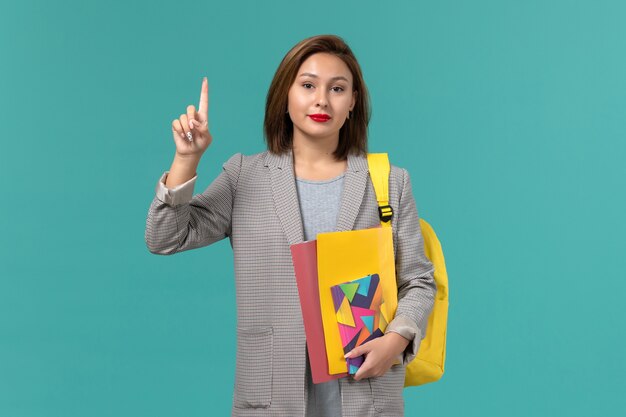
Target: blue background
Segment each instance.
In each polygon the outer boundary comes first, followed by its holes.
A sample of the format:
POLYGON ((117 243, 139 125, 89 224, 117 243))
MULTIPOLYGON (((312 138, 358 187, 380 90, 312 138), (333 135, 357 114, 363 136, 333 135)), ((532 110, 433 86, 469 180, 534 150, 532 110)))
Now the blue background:
POLYGON ((227 241, 167 258, 150 254, 144 243, 145 220, 158 178, 170 166, 174 153, 170 122, 198 100, 203 75, 210 79, 210 125, 215 139, 201 162, 196 192, 201 192, 220 173, 222 163, 235 152, 250 154, 263 151, 262 124, 266 91, 281 58, 298 41, 313 34, 334 33, 345 38, 361 63, 373 103, 369 150, 389 152, 393 164, 409 169, 419 213, 435 227, 445 250, 450 283, 446 373, 438 383, 405 389, 406 416, 568 416, 619 415, 625 409, 624 242, 626 127, 626 3, 619 1, 459 1, 226 2, 71 1, 51 2, 27 0, 4 5, 0 17, 0 107, 2 184, 0 274, 0 416, 229 416, 234 379, 235 303, 231 247, 227 241))

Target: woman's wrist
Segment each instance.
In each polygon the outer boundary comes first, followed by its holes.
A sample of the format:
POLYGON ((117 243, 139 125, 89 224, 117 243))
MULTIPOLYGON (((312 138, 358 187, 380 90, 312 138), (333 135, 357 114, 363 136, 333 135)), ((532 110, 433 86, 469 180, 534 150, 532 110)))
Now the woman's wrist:
POLYGON ((411 341, 407 339, 403 336, 398 333, 389 331, 391 332, 386 333, 384 336, 391 340, 393 345, 398 348, 397 349, 397 354, 404 352, 411 341))
POLYGON ((180 154, 176 151, 174 158, 174 162, 175 162, 181 165, 198 166, 202 156, 202 154, 180 154))
POLYGON ((176 153, 168 175, 166 179, 166 187, 171 188, 175 187, 188 181, 196 175, 198 165, 201 157, 193 155, 193 156, 180 155, 176 153))

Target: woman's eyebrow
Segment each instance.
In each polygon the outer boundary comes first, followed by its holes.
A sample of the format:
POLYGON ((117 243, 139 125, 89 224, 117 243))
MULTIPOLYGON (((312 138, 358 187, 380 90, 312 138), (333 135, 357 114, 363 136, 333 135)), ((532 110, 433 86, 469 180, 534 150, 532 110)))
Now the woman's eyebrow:
MULTIPOLYGON (((350 82, 349 81, 346 77, 342 76, 338 76, 330 78, 331 81, 340 80, 345 80, 346 82, 350 82)), ((304 76, 308 76, 313 78, 317 78, 319 77, 315 74, 311 73, 303 73, 299 75, 300 77, 304 76)))

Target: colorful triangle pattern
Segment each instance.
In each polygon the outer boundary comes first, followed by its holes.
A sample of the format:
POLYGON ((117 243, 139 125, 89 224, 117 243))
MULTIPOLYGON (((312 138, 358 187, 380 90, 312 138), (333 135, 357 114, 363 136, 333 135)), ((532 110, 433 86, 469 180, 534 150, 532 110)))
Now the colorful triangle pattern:
MULTIPOLYGON (((384 310, 384 301, 382 297, 382 288, 378 274, 376 273, 331 287, 331 291, 343 348, 345 353, 375 338, 383 335, 388 323, 386 310, 381 313, 381 308, 384 310)), ((365 357, 361 356, 347 359, 348 374, 356 374, 365 357)))

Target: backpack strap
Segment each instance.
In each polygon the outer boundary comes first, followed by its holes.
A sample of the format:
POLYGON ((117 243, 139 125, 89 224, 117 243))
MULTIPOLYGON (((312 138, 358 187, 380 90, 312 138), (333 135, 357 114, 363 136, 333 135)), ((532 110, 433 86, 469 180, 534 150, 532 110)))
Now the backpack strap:
POLYGON ((378 204, 379 215, 382 227, 391 227, 391 220, 394 212, 389 204, 389 181, 390 165, 387 153, 368 153, 367 156, 370 176, 374 187, 378 204))

